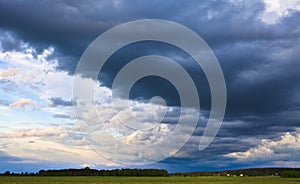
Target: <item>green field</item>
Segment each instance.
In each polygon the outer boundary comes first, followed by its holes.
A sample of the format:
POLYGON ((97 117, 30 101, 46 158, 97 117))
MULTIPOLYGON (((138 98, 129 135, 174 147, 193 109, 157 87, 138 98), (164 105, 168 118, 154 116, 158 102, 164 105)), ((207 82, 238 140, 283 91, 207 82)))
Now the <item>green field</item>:
POLYGON ((81 177, 44 177, 32 176, 34 177, 28 176, 0 176, 0 184, 21 184, 25 183, 32 184, 81 184, 85 183, 92 184, 104 183, 109 184, 128 184, 132 183, 151 184, 153 183, 158 184, 184 183, 197 184, 195 183, 212 184, 247 184, 296 184, 294 183, 300 184, 300 179, 291 178, 269 177, 216 177, 218 176, 212 177, 93 177, 89 176, 81 177))

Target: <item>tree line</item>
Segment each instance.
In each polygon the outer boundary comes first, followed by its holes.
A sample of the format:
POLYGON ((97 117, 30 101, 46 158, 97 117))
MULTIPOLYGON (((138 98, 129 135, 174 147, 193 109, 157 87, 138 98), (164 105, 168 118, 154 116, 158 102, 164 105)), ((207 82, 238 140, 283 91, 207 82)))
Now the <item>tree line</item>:
POLYGON ((41 170, 36 173, 29 173, 27 172, 15 173, 7 171, 4 173, 0 173, 0 175, 9 176, 162 176, 160 177, 169 176, 244 176, 276 176, 296 178, 300 178, 300 168, 256 168, 235 170, 231 170, 210 172, 207 171, 203 172, 197 172, 175 173, 169 173, 165 170, 159 169, 127 169, 129 168, 124 169, 102 170, 92 169, 87 167, 82 169, 71 169, 49 170, 41 170))
POLYGON ((174 173, 170 175, 179 176, 272 176, 291 177, 300 177, 300 168, 251 168, 249 169, 230 170, 211 172, 198 172, 178 173, 174 173))
POLYGON ((166 170, 158 169, 123 169, 103 170, 91 169, 88 167, 81 169, 70 169, 50 170, 40 170, 39 172, 35 173, 26 173, 28 172, 22 173, 12 173, 8 171, 5 172, 0 175, 11 176, 168 176, 168 172, 166 170))
POLYGON ((289 178, 300 178, 300 172, 298 171, 285 171, 287 172, 283 172, 281 175, 282 177, 289 178))

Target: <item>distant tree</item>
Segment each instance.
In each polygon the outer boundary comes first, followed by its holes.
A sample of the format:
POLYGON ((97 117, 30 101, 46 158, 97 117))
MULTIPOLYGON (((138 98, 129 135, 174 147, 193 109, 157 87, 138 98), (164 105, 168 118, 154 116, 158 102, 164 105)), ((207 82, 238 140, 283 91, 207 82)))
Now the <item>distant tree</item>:
POLYGON ((44 171, 46 170, 40 170, 37 174, 37 175, 42 176, 168 176, 168 175, 167 171, 163 170, 153 169, 123 169, 105 170, 101 170, 91 169, 87 167, 86 168, 80 169, 70 169, 54 170, 50 170, 44 171))
POLYGON ((280 176, 282 177, 289 178, 300 178, 300 172, 298 171, 287 171, 282 173, 281 174, 280 176))

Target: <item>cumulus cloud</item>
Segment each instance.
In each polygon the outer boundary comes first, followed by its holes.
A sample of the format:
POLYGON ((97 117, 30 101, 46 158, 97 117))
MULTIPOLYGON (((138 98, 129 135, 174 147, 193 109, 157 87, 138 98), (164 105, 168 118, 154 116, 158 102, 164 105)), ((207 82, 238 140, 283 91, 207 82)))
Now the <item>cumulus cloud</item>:
MULTIPOLYGON (((137 111, 133 114, 127 108, 121 111, 115 110, 107 104, 103 106, 99 105, 93 108, 85 108, 77 114, 79 119, 79 125, 89 143, 98 151, 107 157, 118 163, 127 165, 134 164, 142 164, 155 162, 165 158, 166 156, 170 156, 180 149, 192 134, 195 127, 188 125, 189 117, 183 110, 182 115, 169 111, 173 117, 179 118, 180 115, 185 125, 179 125, 166 121, 160 122, 155 121, 161 117, 158 117, 160 113, 158 108, 153 105, 152 108, 147 107, 142 103, 134 103, 134 107, 137 111), (131 122, 132 115, 140 122, 137 124, 131 122), (121 116, 124 121, 121 121, 117 116, 121 116), (140 128, 135 128, 136 126, 140 128)), ((197 114, 193 110, 189 110, 189 113, 197 114)))
POLYGON ((276 23, 286 16, 287 16, 294 10, 300 10, 300 1, 298 0, 263 0, 265 4, 265 10, 262 14, 261 16, 261 20, 265 22, 265 23, 272 24, 276 23))
POLYGON ((50 60, 46 58, 54 52, 54 48, 45 49, 41 54, 37 54, 35 49, 31 47, 27 46, 27 50, 23 51, 15 52, 9 51, 11 52, 0 52, 0 60, 2 61, 1 74, 2 83, 9 85, 13 88, 12 91, 18 90, 19 91, 24 91, 28 93, 33 92, 37 93, 38 92, 43 93, 39 91, 45 84, 44 82, 48 76, 46 75, 50 72, 54 72, 57 64, 57 60, 50 60), (8 69, 5 69, 5 66, 9 66, 8 69))
MULTIPOLYGON (((18 92, 32 96, 35 100, 26 99, 24 98, 13 103, 8 107, 22 107, 36 103, 40 113, 44 113, 51 114, 53 118, 59 118, 74 123, 73 119, 72 104, 77 108, 76 117, 85 139, 101 152, 102 151, 109 153, 108 158, 112 156, 116 158, 120 157, 127 164, 147 162, 147 160, 152 161, 159 157, 155 151, 146 152, 141 145, 148 146, 163 142, 166 140, 175 128, 176 124, 166 121, 171 118, 178 119, 180 115, 180 107, 170 107, 153 103, 149 103, 143 100, 141 101, 125 99, 120 99, 130 106, 120 109, 114 107, 112 103, 112 90, 102 85, 101 82, 88 78, 82 76, 73 76, 64 71, 57 70, 57 59, 49 57, 55 50, 51 48, 45 50, 38 55, 33 47, 28 47, 27 51, 10 52, 0 55, 0 59, 11 67, 18 68, 18 70, 13 69, 5 70, 4 73, 7 77, 4 83, 9 84, 8 88, 17 88, 18 92), (76 95, 72 97, 73 91, 72 82, 77 77, 77 82, 81 84, 79 90, 85 95, 82 102, 76 95), (111 149, 111 136, 123 145, 134 145, 134 148, 123 151, 120 145, 114 145, 117 149, 111 149), (86 94, 86 86, 95 88, 94 94, 86 94), (163 122, 163 118, 166 112, 168 114, 163 122), (102 134, 106 132, 109 134, 102 134)), ((82 145, 79 140, 75 139, 69 133, 66 127, 71 125, 62 123, 60 127, 49 127, 44 129, 36 128, 17 130, 7 134, 3 134, 2 138, 10 139, 26 138, 39 138, 43 139, 50 138, 60 138, 60 140, 56 140, 56 144, 63 144, 65 140, 73 139, 75 145, 82 145)), ((160 156, 173 153, 180 148, 176 143, 181 143, 186 141, 192 133, 194 127, 183 127, 182 132, 178 132, 178 140, 168 140, 165 147, 160 152, 160 156), (188 134, 188 129, 192 129, 188 134)), ((193 110, 182 111, 182 117, 183 121, 189 121, 189 113, 194 114, 193 110)), ((15 93, 15 98, 19 95, 15 93)), ((37 143, 36 139, 32 143, 37 143)))
POLYGON ((31 106, 35 104, 35 102, 31 99, 21 98, 21 99, 17 101, 10 104, 9 106, 12 107, 20 107, 31 106))
POLYGON ((4 111, 0 114, 6 116, 6 118, 11 116, 10 121, 14 119, 19 119, 20 123, 18 127, 14 127, 17 123, 13 122, 7 127, 1 127, 0 137, 1 141, 0 147, 6 154, 31 162, 41 162, 45 161, 60 162, 71 164, 75 163, 80 165, 87 163, 91 164, 95 163, 107 165, 112 164, 110 161, 106 160, 90 148, 80 135, 78 128, 74 123, 72 119, 73 114, 71 105, 72 101, 64 99, 72 99, 72 87, 73 77, 66 72, 57 70, 57 59, 48 57, 55 51, 51 47, 39 53, 34 48, 27 45, 24 50, 18 51, 8 51, 0 53, 0 85, 5 87, 0 89, 1 98, 5 97, 8 100, 16 99, 21 95, 33 97, 32 99, 26 98, 22 98, 10 104, 3 103, 1 107, 4 111), (29 106, 32 105, 38 106, 34 111, 26 110, 26 112, 21 112, 16 116, 12 108, 29 106), (62 122, 57 122, 52 118, 63 118, 62 122), (61 126, 52 126, 52 122, 61 126), (31 123, 24 120, 30 118, 31 123), (41 124, 47 128, 40 128, 41 124))
POLYGON ((300 133, 292 134, 288 132, 283 135, 278 139, 276 140, 266 139, 262 139, 260 145, 259 145, 244 152, 234 152, 224 155, 227 157, 235 158, 244 161, 254 160, 258 159, 261 160, 265 159, 268 160, 272 160, 283 161, 291 157, 298 160, 299 157, 293 157, 299 154, 300 148, 300 143, 299 145, 300 137, 300 133))
MULTIPOLYGON (((3 91, 3 95, 8 94, 10 98, 18 98, 20 94, 31 95, 40 106, 44 106, 45 103, 51 106, 70 106, 72 101, 64 100, 65 99, 72 99, 72 83, 73 77, 66 72, 57 70, 57 59, 53 58, 48 58, 54 53, 54 48, 49 48, 38 54, 34 48, 27 45, 25 51, 9 51, 0 53, 0 59, 3 63, 0 67, 0 80, 3 87, 2 90, 9 91, 9 93, 3 91)), ((25 102, 28 106, 29 101, 24 99, 19 102, 25 102)), ((13 106, 21 104, 17 103, 13 106)))

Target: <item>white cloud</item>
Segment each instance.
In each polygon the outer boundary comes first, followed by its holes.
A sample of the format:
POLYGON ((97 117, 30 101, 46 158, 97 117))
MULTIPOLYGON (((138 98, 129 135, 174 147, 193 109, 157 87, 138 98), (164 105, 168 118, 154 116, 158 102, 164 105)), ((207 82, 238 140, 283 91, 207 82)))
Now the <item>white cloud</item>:
POLYGON ((20 72, 20 69, 16 68, 9 67, 8 69, 4 70, 0 73, 0 80, 10 79, 12 78, 20 72))
POLYGON ((75 146, 57 142, 50 139, 49 140, 45 140, 41 138, 37 137, 34 138, 26 137, 21 139, 15 139, 11 138, 7 139, 1 139, 2 144, 5 144, 5 150, 9 155, 20 158, 24 160, 29 160, 33 162, 44 162, 46 161, 73 164, 77 164, 79 165, 88 163, 91 164, 95 164, 112 165, 114 164, 107 160, 87 146, 75 146))
POLYGON ((33 100, 24 98, 23 98, 19 99, 19 100, 15 102, 10 104, 9 106, 12 107, 21 107, 30 106, 34 105, 35 102, 33 100))
MULTIPOLYGON (((34 123, 26 122, 22 123, 26 128, 21 129, 13 126, 17 123, 7 123, 8 127, 0 128, 1 151, 5 151, 8 155, 14 156, 30 162, 41 162, 46 161, 66 163, 91 164, 113 165, 111 161, 105 159, 90 148, 86 142, 81 136, 77 126, 70 127, 70 121, 65 120, 58 120, 54 117, 55 114, 64 114, 73 116, 72 107, 51 107, 49 99, 53 97, 58 97, 64 99, 72 99, 72 91, 73 77, 66 72, 57 70, 57 60, 47 58, 54 52, 53 48, 46 49, 42 53, 37 55, 36 50, 25 45, 23 51, 9 51, 0 53, 0 58, 1 62, 0 69, 0 81, 6 88, 0 88, 0 95, 8 101, 10 105, 2 104, 1 108, 7 112, 6 118, 10 118, 10 122, 20 116, 20 113, 25 114, 34 122, 41 121, 45 122, 43 128, 39 127, 34 123), (23 107, 34 104, 39 109, 27 109, 25 113, 12 110, 17 107, 23 107), (31 98, 20 98, 20 96, 27 96, 31 98), (59 124, 59 126, 53 126, 50 124, 59 124), (44 120, 48 117, 48 123, 44 120), (63 123, 67 121, 67 124, 63 123)), ((6 112, 1 112, 2 116, 6 112)), ((3 119, 2 121, 8 122, 3 119)))
POLYGON ((263 139, 259 145, 244 152, 236 152, 230 153, 224 156, 229 157, 236 158, 243 161, 259 159, 263 159, 268 160, 273 159, 278 161, 279 159, 287 160, 287 158, 296 158, 300 159, 298 153, 300 152, 300 133, 293 134, 287 133, 283 135, 277 140, 275 140, 263 139), (298 156, 293 157, 292 155, 298 155, 298 156))
MULTIPOLYGON (((48 56, 55 52, 53 48, 46 49, 41 54, 37 54, 33 48, 28 47, 23 51, 4 52, 0 53, 0 60, 4 62, 7 67, 1 68, 0 69, 2 83, 7 83, 7 90, 11 95, 7 100, 14 101, 8 108, 18 107, 22 107, 35 104, 36 108, 34 114, 27 108, 26 114, 34 121, 37 117, 43 122, 45 113, 53 118, 49 118, 49 127, 43 129, 35 127, 35 125, 25 124, 30 128, 19 130, 11 126, 12 131, 6 134, 0 134, 1 140, 6 140, 11 148, 5 150, 8 154, 20 157, 46 159, 52 159, 57 160, 55 155, 61 154, 57 157, 63 160, 63 157, 71 162, 71 157, 77 155, 82 157, 82 161, 86 159, 90 162, 90 158, 81 154, 88 151, 95 158, 97 154, 92 153, 85 144, 84 138, 99 151, 103 151, 108 154, 108 158, 118 158, 127 163, 132 163, 147 162, 147 159, 157 161, 156 158, 170 155, 179 149, 178 145, 189 139, 189 130, 195 127, 181 127, 183 132, 177 132, 176 138, 168 140, 169 136, 176 127, 176 124, 172 124, 168 122, 160 123, 166 111, 172 116, 168 118, 178 119, 181 114, 183 122, 189 122, 192 115, 197 114, 195 111, 187 109, 180 114, 180 108, 170 107, 139 101, 125 100, 125 104, 130 104, 129 106, 118 111, 114 111, 112 100, 112 90, 89 78, 84 78, 79 76, 73 76, 64 71, 57 70, 58 63, 57 59, 49 59, 48 56), (58 114, 70 115, 70 119, 64 120, 75 124, 72 106, 53 106, 50 99, 58 98, 76 101, 77 109, 76 117, 81 130, 86 137, 79 139, 75 136, 75 132, 80 133, 75 125, 70 130, 70 125, 61 121, 59 122, 54 116, 58 114), (75 77, 78 77, 78 83, 82 84, 78 90, 82 90, 85 100, 80 102, 78 97, 73 97, 73 83, 75 77), (166 141, 165 145, 160 152, 159 156, 156 151, 150 151, 142 147, 154 145, 164 141, 166 141), (128 145, 126 150, 121 149, 120 145, 112 144, 112 139, 125 145, 128 145), (24 140, 31 140, 35 143, 30 145, 30 149, 23 146, 24 140), (86 87, 91 86, 95 88, 94 94, 86 94, 86 87), (138 121, 133 124, 125 124, 132 121, 134 116, 138 121), (139 127, 143 125, 144 130, 136 129, 132 125, 139 127), (51 127, 50 122, 54 124, 59 124, 59 127, 51 127), (21 94, 23 96, 30 96, 31 99, 20 98, 21 94), (123 123, 115 116, 122 117, 123 123), (68 144, 72 147, 76 146, 76 149, 70 148, 68 144), (18 92, 13 93, 14 90, 18 92), (43 156, 36 156, 40 154, 43 156)), ((111 164, 111 161, 104 162, 102 159, 102 164, 111 164)), ((8 92, 2 91, 3 95, 8 92)))
POLYGON ((33 129, 18 129, 12 132, 0 134, 1 141, 0 148, 2 144, 3 146, 2 150, 10 155, 21 159, 26 162, 43 162, 47 161, 52 162, 57 162, 71 164, 79 164, 77 165, 88 164, 105 165, 110 166, 115 164, 108 160, 96 152, 92 149, 90 147, 86 141, 80 137, 75 139, 74 136, 80 133, 72 128, 67 128, 60 126, 50 126, 45 128, 33 129))
POLYGON ((44 82, 49 72, 54 72, 57 65, 57 61, 55 59, 49 60, 47 58, 50 54, 54 52, 53 48, 46 49, 40 55, 34 56, 36 52, 33 48, 29 48, 24 52, 12 52, 14 51, 6 52, 0 52, 0 59, 5 65, 10 67, 7 69, 0 67, 0 80, 4 83, 11 84, 12 91, 17 90, 20 94, 20 92, 27 93, 34 93, 32 94, 42 93, 45 88, 45 83, 44 82))
POLYGON ((282 18, 288 15, 290 10, 295 10, 299 11, 300 9, 300 1, 298 0, 263 0, 265 4, 266 8, 265 10, 260 17, 262 21, 268 24, 272 24, 276 23, 282 18))
POLYGON ((72 114, 72 109, 67 107, 54 108, 48 107, 51 103, 50 99, 54 97, 59 97, 63 99, 68 99, 72 100, 72 91, 73 77, 66 72, 57 70, 58 62, 55 58, 50 59, 48 58, 54 51, 54 49, 50 47, 38 55, 35 49, 24 44, 24 51, 9 51, 0 53, 0 59, 3 63, 0 67, 0 78, 1 84, 0 95, 8 101, 12 101, 10 107, 19 107, 27 105, 32 105, 34 100, 37 109, 53 114, 61 113, 62 112, 66 114, 72 114), (13 102, 19 100, 21 96, 29 96, 33 100, 22 99, 17 102, 13 102))
POLYGON ((46 137, 53 136, 57 137, 64 138, 68 135, 68 131, 63 127, 59 126, 57 127, 47 127, 43 129, 26 129, 16 130, 16 131, 12 133, 8 133, 0 135, 1 138, 16 138, 35 137, 46 137))

